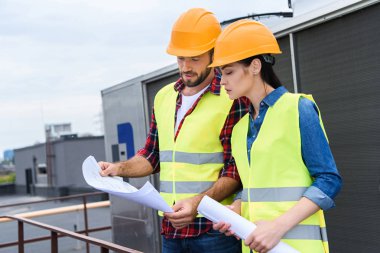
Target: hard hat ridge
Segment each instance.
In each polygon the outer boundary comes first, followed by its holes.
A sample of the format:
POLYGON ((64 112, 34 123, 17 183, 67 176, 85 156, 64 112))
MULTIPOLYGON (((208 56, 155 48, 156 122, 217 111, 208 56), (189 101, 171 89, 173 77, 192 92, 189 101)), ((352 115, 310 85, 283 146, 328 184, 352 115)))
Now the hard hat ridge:
POLYGON ((172 55, 189 57, 200 55, 210 50, 214 47, 217 38, 221 32, 221 26, 213 13, 201 8, 192 8, 181 15, 177 20, 173 26, 169 45, 167 49, 167 53, 172 55))
POLYGON ((234 22, 225 29, 218 38, 215 44, 214 57, 213 63, 208 67, 220 66, 239 61, 256 55, 269 54, 280 54, 281 52, 276 39, 271 31, 266 26, 259 22, 251 20, 245 19, 234 22))

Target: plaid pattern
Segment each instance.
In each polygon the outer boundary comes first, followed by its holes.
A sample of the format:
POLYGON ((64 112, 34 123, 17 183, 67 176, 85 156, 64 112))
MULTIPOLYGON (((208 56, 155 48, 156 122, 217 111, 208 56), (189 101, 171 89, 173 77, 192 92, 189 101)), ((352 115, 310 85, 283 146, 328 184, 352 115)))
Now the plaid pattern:
MULTIPOLYGON (((224 126, 220 134, 220 140, 224 149, 224 166, 219 173, 219 177, 230 177, 240 182, 240 178, 237 170, 236 165, 231 153, 231 136, 233 127, 248 111, 250 101, 246 98, 241 98, 234 101, 224 126)), ((165 235, 166 238, 182 238, 195 237, 206 232, 212 228, 212 222, 204 218, 197 218, 188 226, 182 229, 175 229, 167 219, 163 218, 161 234, 165 235)), ((154 169, 153 173, 156 173, 160 171, 159 160, 159 144, 157 125, 153 107, 153 110, 149 133, 144 147, 138 151, 138 155, 145 157, 152 165, 154 169)), ((192 113, 199 101, 206 92, 211 92, 211 93, 219 96, 221 87, 220 82, 221 76, 219 72, 215 69, 215 77, 205 91, 188 111, 180 123, 174 138, 176 139, 186 116, 192 113)), ((185 88, 185 85, 180 78, 174 85, 174 89, 179 93, 185 88)), ((176 114, 181 105, 182 101, 181 96, 178 96, 176 103, 176 114)))

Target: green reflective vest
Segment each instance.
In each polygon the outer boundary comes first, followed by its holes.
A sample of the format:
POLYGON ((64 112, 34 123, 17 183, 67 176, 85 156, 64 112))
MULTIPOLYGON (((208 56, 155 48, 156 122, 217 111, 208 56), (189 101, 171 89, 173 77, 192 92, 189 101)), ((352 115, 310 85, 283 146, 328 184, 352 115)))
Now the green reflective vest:
MULTIPOLYGON (((176 103, 178 92, 174 90, 174 83, 166 86, 159 91, 155 98, 154 107, 159 139, 160 173, 160 194, 169 206, 173 205, 177 201, 186 198, 192 197, 207 190, 217 181, 220 171, 224 165, 223 154, 223 147, 220 141, 219 136, 223 127, 232 105, 233 101, 231 101, 223 88, 222 88, 219 96, 206 91, 191 114, 187 116, 182 125, 176 140, 174 142, 175 132, 174 134, 175 121, 176 103)), ((224 204, 230 204, 232 201, 232 196, 223 201, 224 204)), ((163 215, 160 211, 158 215, 163 215)))
MULTIPOLYGON (((302 159, 298 104, 301 96, 314 101, 310 95, 285 93, 273 106, 269 107, 257 138, 252 146, 250 154, 250 165, 247 156, 247 135, 249 124, 249 114, 245 115, 234 127, 232 135, 232 152, 243 184, 242 205, 242 216, 253 222, 260 220, 273 220, 291 208, 302 196, 305 191, 312 183, 312 179, 302 159)), ((320 210, 303 221, 285 234, 282 240, 301 252, 310 253, 317 253, 328 252, 328 246, 325 222, 323 211, 320 210)), ((243 252, 249 252, 249 248, 243 244, 243 252)), ((320 123, 323 129, 323 124, 320 118, 320 123)))

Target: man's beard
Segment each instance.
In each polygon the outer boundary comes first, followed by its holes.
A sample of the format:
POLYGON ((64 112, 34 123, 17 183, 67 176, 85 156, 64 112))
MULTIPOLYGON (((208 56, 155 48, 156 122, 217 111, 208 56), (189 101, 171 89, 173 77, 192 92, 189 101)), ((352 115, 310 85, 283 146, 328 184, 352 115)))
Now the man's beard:
POLYGON ((211 68, 207 68, 205 71, 201 72, 200 76, 194 81, 189 80, 185 81, 185 79, 183 77, 184 74, 198 75, 195 73, 190 71, 188 72, 181 72, 181 77, 184 84, 188 87, 195 87, 202 83, 208 76, 210 74, 211 70, 211 68))

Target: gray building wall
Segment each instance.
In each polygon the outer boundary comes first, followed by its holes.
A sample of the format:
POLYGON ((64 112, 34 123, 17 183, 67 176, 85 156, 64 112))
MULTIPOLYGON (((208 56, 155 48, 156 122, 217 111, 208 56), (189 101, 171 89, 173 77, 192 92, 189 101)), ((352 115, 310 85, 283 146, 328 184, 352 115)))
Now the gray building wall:
POLYGON ((379 98, 380 90, 380 49, 378 45, 380 38, 380 3, 294 34, 297 45, 295 49, 298 61, 299 84, 298 88, 300 92, 312 94, 319 106, 336 163, 343 178, 343 188, 335 200, 336 208, 326 212, 326 219, 331 252, 380 252, 379 236, 380 232, 380 158, 379 154, 380 146, 379 124, 380 120, 380 102, 379 98))
MULTIPOLYGON (((142 78, 140 77, 118 85, 106 90, 102 91, 102 98, 104 115, 105 131, 105 146, 107 161, 114 162, 129 158, 121 152, 132 148, 136 152, 144 145, 147 133, 144 109, 145 103, 143 94, 142 78), (118 127, 129 123, 132 127, 129 133, 123 133, 118 127), (125 143, 123 138, 133 141, 133 145, 125 143), (119 146, 117 151, 111 149, 119 146)), ((156 211, 133 202, 110 195, 111 203, 111 220, 113 228, 113 241, 118 244, 139 250, 145 252, 159 252, 159 235, 154 231, 159 231, 156 211)), ((138 188, 142 186, 145 182, 149 180, 154 184, 153 177, 144 177, 142 178, 135 178, 125 179, 138 188)))
POLYGON ((15 155, 16 177, 16 186, 25 186, 26 184, 25 170, 28 169, 33 169, 33 157, 37 158, 36 163, 46 163, 46 148, 44 143, 36 145, 18 149, 15 150, 15 155))
POLYGON ((82 162, 90 155, 94 156, 98 161, 105 160, 104 141, 104 137, 86 137, 84 138, 73 139, 61 141, 54 143, 54 152, 55 156, 54 159, 53 178, 54 186, 59 187, 83 188, 92 189, 85 181, 82 174, 82 162))
POLYGON ((34 176, 33 156, 37 157, 36 164, 46 164, 46 147, 44 143, 15 150, 16 182, 17 193, 26 193, 26 182, 25 169, 33 169, 34 185, 32 192, 38 195, 65 195, 85 191, 92 191, 93 189, 84 181, 82 173, 82 162, 90 155, 94 156, 97 160, 105 160, 104 139, 103 135, 95 137, 82 137, 73 139, 52 141, 53 148, 52 173, 52 187, 48 187, 45 179, 40 175, 34 176))
POLYGON ((144 145, 147 131, 145 127, 144 102, 143 99, 143 90, 141 86, 140 80, 131 80, 131 81, 118 85, 108 90, 102 92, 103 101, 103 111, 107 113, 104 114, 105 132, 106 132, 105 139, 106 144, 105 149, 107 161, 113 162, 112 148, 112 145, 119 144, 117 127, 119 124, 128 123, 128 122, 133 124, 133 130, 134 148, 135 152, 144 145))

